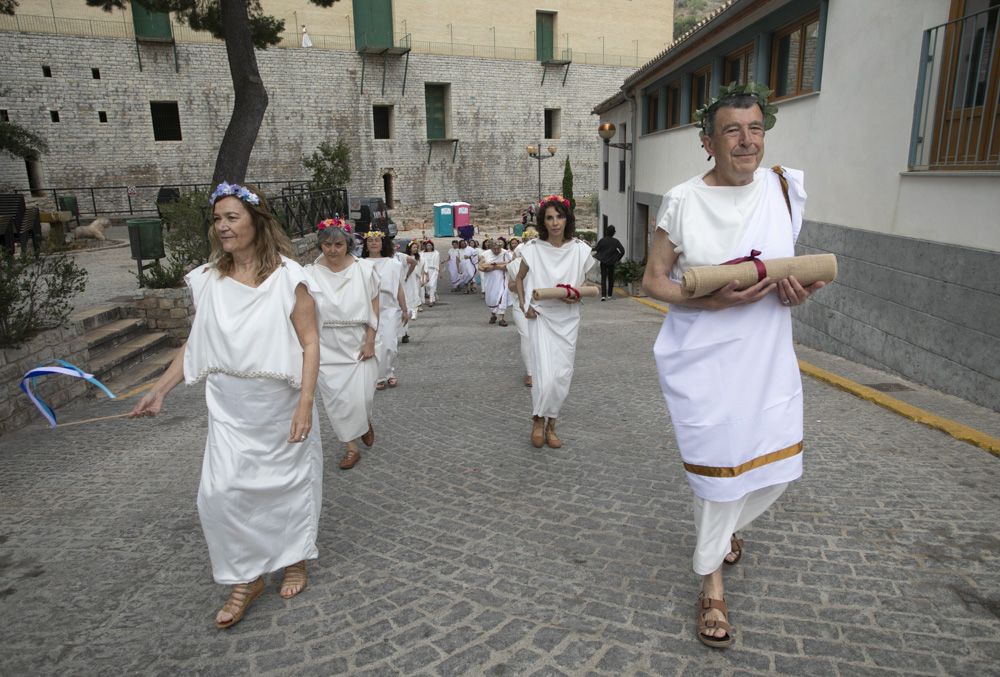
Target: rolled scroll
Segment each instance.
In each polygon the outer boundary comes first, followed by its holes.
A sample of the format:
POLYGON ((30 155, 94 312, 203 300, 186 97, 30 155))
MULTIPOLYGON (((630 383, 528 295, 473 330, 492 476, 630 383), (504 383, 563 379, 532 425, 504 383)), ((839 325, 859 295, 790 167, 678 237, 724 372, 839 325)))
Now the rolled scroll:
POLYGON ((582 286, 578 288, 567 285, 550 288, 544 288, 534 289, 532 293, 533 300, 562 299, 568 298, 595 297, 599 296, 599 291, 597 287, 589 286, 582 286))
POLYGON ((776 281, 793 275, 804 287, 819 281, 829 282, 835 280, 837 273, 837 262, 834 254, 821 254, 772 259, 767 260, 753 259, 738 263, 725 265, 693 267, 684 273, 681 283, 682 293, 685 298, 695 298, 709 295, 733 281, 737 281, 737 289, 744 289, 754 285, 766 276, 776 281))

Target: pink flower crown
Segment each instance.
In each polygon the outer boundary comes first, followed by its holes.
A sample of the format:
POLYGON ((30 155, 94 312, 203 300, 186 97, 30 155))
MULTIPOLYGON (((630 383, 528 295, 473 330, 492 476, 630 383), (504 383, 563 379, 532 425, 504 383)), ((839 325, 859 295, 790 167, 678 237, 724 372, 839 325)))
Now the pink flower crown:
POLYGON ((554 202, 561 202, 567 209, 571 209, 570 201, 561 195, 552 194, 543 198, 538 204, 539 209, 543 209, 547 203, 554 202))
POLYGON ((326 219, 318 223, 316 227, 317 231, 323 230, 327 228, 338 227, 347 233, 354 233, 351 224, 345 219, 337 217, 326 219))

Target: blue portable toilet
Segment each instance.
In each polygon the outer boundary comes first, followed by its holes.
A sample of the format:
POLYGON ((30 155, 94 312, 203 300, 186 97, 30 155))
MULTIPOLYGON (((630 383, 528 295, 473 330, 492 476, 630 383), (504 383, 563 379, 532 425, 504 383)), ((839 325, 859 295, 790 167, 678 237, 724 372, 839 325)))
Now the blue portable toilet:
POLYGON ((434 211, 434 233, 435 237, 452 237, 454 233, 454 217, 452 203, 436 203, 433 205, 434 211))

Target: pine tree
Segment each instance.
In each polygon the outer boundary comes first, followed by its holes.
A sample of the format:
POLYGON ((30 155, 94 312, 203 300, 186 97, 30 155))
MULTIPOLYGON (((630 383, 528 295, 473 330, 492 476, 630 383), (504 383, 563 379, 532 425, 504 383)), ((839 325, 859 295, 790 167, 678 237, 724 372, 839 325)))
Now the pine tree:
POLYGON ((562 196, 569 200, 571 209, 575 210, 575 199, 573 195, 573 174, 571 169, 569 156, 567 156, 565 163, 563 180, 562 183, 562 196))

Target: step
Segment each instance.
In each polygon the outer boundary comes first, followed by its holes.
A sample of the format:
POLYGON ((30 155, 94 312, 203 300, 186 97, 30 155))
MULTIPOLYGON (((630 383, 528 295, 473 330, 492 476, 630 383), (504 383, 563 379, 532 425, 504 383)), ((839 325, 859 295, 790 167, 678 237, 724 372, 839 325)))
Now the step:
POLYGON ((88 367, 93 374, 102 380, 114 378, 134 363, 140 362, 146 356, 162 347, 170 340, 170 335, 166 332, 149 332, 137 336, 115 346, 109 348, 91 356, 88 367))
POLYGON ((151 353, 147 353, 142 360, 122 369, 120 374, 104 382, 111 391, 120 397, 139 386, 156 379, 170 364, 176 355, 177 347, 162 347, 151 353))
POLYGON ((91 330, 113 321, 119 319, 125 315, 122 308, 117 304, 105 304, 73 312, 68 318, 69 322, 75 323, 81 326, 83 332, 91 330))
POLYGON ((146 330, 145 320, 139 318, 124 318, 108 322, 85 332, 82 337, 86 342, 92 353, 121 343, 132 335, 146 330))

